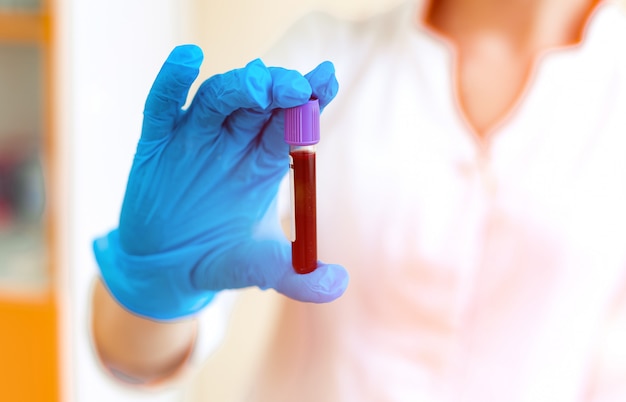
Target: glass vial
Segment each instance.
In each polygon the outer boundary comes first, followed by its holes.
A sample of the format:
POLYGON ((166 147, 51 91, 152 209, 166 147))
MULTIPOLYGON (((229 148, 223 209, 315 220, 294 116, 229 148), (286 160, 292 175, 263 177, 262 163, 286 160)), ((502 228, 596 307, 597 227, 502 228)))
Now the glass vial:
POLYGON ((301 106, 285 109, 285 140, 289 145, 289 170, 291 194, 291 224, 292 264, 295 272, 302 274, 310 273, 317 268, 317 234, 316 201, 316 145, 320 138, 319 120, 320 116, 319 102, 316 98, 301 106))

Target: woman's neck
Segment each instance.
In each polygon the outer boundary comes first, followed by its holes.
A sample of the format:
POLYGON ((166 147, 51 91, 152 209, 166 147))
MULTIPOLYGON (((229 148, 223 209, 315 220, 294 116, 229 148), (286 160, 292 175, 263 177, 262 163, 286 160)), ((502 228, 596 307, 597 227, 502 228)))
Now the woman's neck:
POLYGON ((600 0, 431 0, 427 8, 425 21, 442 34, 456 42, 487 36, 497 36, 511 45, 519 48, 537 51, 550 47, 570 45, 580 41, 585 22, 591 10, 600 0))
POLYGON ((586 21, 598 0, 432 0, 423 11, 423 22, 449 40, 456 50, 455 81, 459 104, 466 119, 477 135, 482 137, 494 129, 518 104, 526 90, 538 56, 548 49, 575 44, 580 41, 586 21))

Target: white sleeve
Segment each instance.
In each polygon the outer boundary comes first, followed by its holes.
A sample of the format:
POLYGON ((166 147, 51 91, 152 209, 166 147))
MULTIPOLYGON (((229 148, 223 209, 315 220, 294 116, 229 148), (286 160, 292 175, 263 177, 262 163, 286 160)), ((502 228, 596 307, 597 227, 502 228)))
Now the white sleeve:
POLYGON ((619 402, 626 401, 626 284, 618 296, 604 322, 600 327, 600 335, 598 339, 598 346, 592 359, 591 379, 588 385, 588 402, 619 402))
POLYGON ((217 349, 224 339, 228 324, 230 315, 237 298, 238 290, 225 290, 218 293, 208 306, 198 315, 198 329, 197 338, 189 362, 192 370, 194 370, 205 362, 213 352, 217 349))

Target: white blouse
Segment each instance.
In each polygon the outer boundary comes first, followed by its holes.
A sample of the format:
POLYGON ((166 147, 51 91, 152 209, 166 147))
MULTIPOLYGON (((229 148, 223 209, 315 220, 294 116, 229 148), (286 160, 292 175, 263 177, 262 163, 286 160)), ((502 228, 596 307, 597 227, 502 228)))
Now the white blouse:
POLYGON ((321 141, 318 147, 318 216, 319 254, 321 260, 344 265, 350 273, 350 284, 343 298, 326 305, 304 304, 286 300, 277 331, 249 401, 505 402, 626 401, 626 66, 626 16, 615 4, 601 3, 589 19, 582 44, 548 51, 538 59, 527 89, 513 110, 484 140, 477 138, 461 113, 453 79, 455 54, 445 41, 417 23, 414 3, 365 21, 347 22, 317 14, 300 21, 263 61, 306 72, 325 59, 335 62, 340 88, 338 96, 323 112, 321 141))

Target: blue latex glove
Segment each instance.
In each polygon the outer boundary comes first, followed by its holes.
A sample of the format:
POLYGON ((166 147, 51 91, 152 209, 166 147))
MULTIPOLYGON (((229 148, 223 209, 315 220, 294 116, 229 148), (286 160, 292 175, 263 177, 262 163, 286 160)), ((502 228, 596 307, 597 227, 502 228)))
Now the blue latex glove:
POLYGON ((291 265, 290 244, 282 233, 275 203, 279 184, 288 169, 288 148, 283 139, 283 108, 304 104, 313 94, 324 107, 336 95, 337 85, 332 64, 327 61, 305 76, 290 70, 266 67, 260 60, 253 61, 244 68, 211 77, 202 84, 187 110, 182 109, 191 85, 198 75, 203 56, 198 46, 187 45, 174 48, 159 73, 146 100, 142 133, 129 177, 118 229, 94 241, 94 251, 105 284, 114 297, 130 311, 149 318, 167 320, 188 316, 197 312, 209 303, 218 290, 254 286, 272 288, 295 300, 320 303, 332 301, 343 293, 348 283, 348 274, 342 266, 319 263, 318 270, 306 275, 295 274, 291 265))

